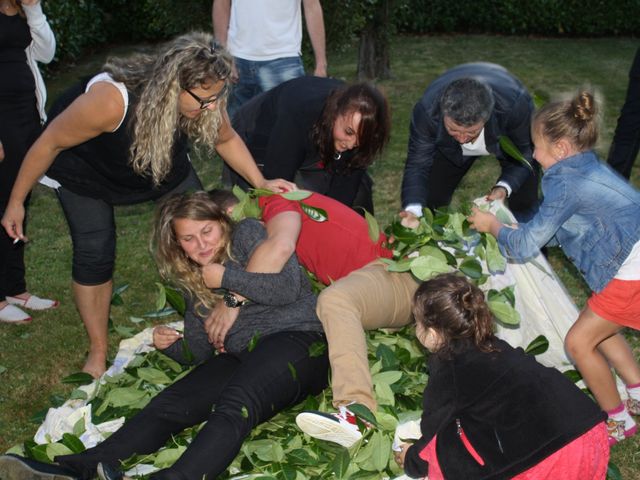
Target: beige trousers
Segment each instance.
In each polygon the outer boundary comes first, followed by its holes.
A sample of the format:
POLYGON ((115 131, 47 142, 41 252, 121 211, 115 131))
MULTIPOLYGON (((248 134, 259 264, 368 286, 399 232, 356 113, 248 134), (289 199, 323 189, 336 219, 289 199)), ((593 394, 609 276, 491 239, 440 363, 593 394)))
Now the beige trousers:
POLYGON ((364 331, 387 327, 391 328, 402 327, 412 322, 411 305, 413 296, 419 284, 410 273, 389 273, 382 262, 374 261, 342 278, 322 291, 318 300, 317 313, 323 325, 327 337, 332 376, 333 403, 336 407, 354 402, 364 404, 375 413, 377 406, 375 399, 367 355, 367 343, 364 331))

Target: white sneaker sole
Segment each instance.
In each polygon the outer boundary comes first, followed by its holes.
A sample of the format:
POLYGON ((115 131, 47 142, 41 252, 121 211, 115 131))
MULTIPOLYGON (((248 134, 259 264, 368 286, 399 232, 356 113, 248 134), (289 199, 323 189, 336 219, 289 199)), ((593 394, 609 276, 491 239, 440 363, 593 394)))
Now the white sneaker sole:
POLYGON ((296 423, 303 432, 314 438, 322 440, 336 443, 347 448, 351 447, 362 438, 362 434, 358 431, 346 427, 331 416, 308 412, 302 412, 296 416, 296 423))
POLYGON ((42 472, 34 469, 18 458, 10 456, 2 456, 0 459, 0 479, 3 480, 77 480, 73 477, 61 474, 49 473, 42 472))

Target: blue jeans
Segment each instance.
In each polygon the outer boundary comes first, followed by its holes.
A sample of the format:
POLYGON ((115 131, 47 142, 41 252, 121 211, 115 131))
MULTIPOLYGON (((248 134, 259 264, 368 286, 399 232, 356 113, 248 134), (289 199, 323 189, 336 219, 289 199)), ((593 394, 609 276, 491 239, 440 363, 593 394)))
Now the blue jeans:
POLYGON ((295 57, 288 57, 265 61, 259 61, 245 60, 234 56, 234 60, 239 79, 233 88, 229 98, 228 111, 230 118, 241 105, 250 99, 262 92, 269 90, 283 82, 305 75, 301 57, 297 56, 295 57))
POLYGON ((245 350, 238 354, 223 354, 215 355, 184 377, 161 392, 145 407, 104 442, 79 454, 57 456, 54 461, 76 472, 81 480, 94 479, 98 462, 115 463, 134 454, 147 454, 157 451, 174 435, 191 426, 207 422, 174 465, 150 475, 152 480, 191 480, 214 479, 224 472, 238 453, 244 440, 254 427, 268 420, 279 412, 304 400, 307 396, 318 394, 327 385, 328 359, 326 351, 318 356, 310 356, 309 349, 316 342, 326 343, 324 335, 319 332, 284 331, 269 335, 259 340, 252 351, 245 350))

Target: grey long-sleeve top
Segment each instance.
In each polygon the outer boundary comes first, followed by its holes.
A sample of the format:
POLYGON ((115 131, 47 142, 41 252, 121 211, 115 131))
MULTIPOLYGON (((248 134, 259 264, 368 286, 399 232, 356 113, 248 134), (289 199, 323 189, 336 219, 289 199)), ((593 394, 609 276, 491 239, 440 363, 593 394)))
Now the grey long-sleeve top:
MULTIPOLYGON (((226 262, 222 286, 231 289, 228 285, 230 278, 233 285, 232 290, 249 299, 250 303, 240 308, 240 312, 236 321, 228 333, 224 343, 226 351, 232 353, 241 351, 247 347, 253 337, 261 337, 281 331, 313 331, 322 332, 322 327, 315 313, 316 298, 306 277, 294 254, 287 262, 279 274, 252 275, 244 273, 244 269, 255 247, 266 238, 266 231, 259 221, 247 219, 242 221, 236 226, 232 235, 232 245, 231 252, 233 259, 226 262)), ((179 340, 162 352, 182 363, 199 363, 210 357, 214 351, 208 340, 203 324, 209 312, 203 309, 196 311, 193 300, 188 300, 185 314, 184 339, 179 340)))

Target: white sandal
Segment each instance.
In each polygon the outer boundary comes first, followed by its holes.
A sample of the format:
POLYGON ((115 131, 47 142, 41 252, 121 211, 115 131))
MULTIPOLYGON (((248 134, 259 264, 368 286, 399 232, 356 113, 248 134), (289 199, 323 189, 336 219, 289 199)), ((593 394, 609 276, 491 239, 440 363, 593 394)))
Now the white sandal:
POLYGON ((55 300, 45 299, 38 297, 35 295, 30 295, 26 300, 21 298, 17 297, 6 296, 6 300, 9 304, 33 310, 44 310, 58 307, 59 302, 55 300))
POLYGON ((19 308, 10 304, 8 304, 1 308, 0 309, 0 322, 15 324, 22 324, 31 322, 32 318, 25 312, 19 308))

